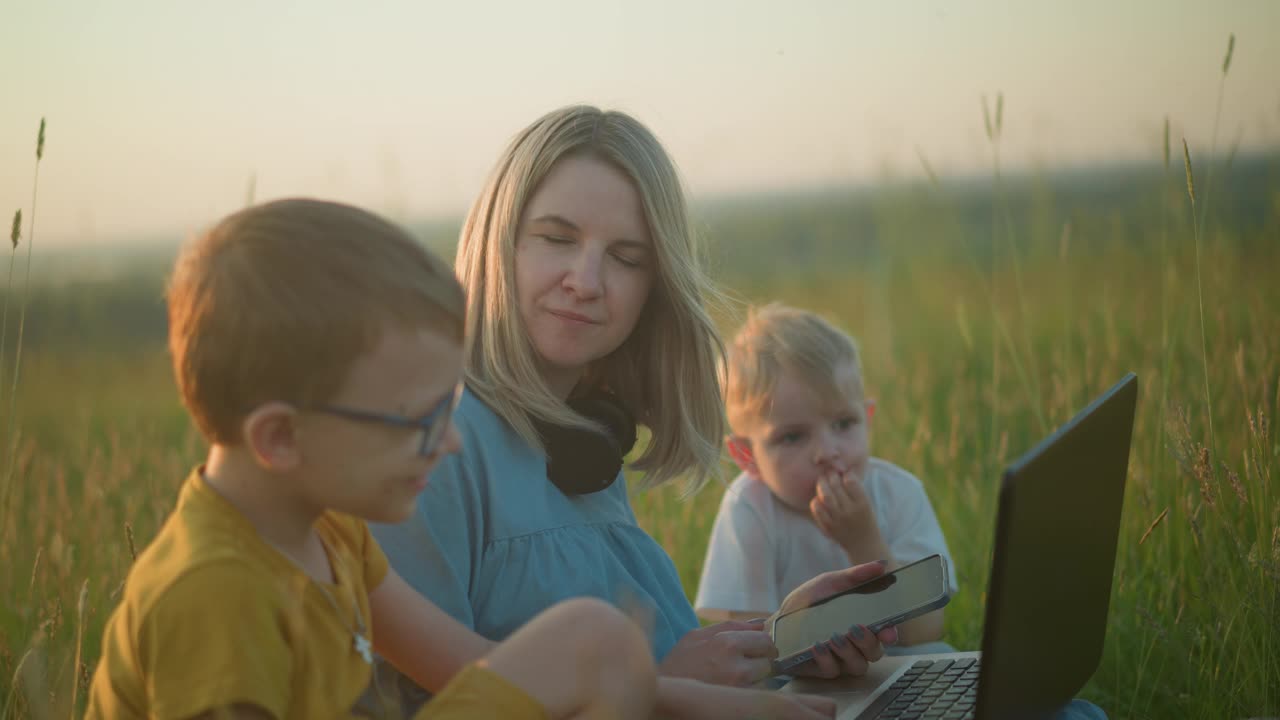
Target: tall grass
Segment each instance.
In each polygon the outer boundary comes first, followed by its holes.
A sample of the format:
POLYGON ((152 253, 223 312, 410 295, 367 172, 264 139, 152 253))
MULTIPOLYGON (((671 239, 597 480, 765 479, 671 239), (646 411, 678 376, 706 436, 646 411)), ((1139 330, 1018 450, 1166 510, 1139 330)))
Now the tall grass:
MULTIPOLYGON (((1280 317, 1280 294, 1267 269, 1280 261, 1276 245, 1233 238, 1201 256, 1206 335, 1201 343, 1198 300, 1188 288, 1162 309, 1157 298, 1167 275, 1186 288, 1195 260, 1189 241, 1170 253, 1174 270, 1158 267, 1159 227, 1153 214, 1151 236, 1137 248, 1121 246, 1093 255, 1081 252, 1064 264, 1053 256, 1027 264, 1024 291, 998 289, 997 306, 1025 302, 1034 312, 1028 340, 1042 358, 1040 394, 1028 395, 1020 378, 1005 376, 991 388, 986 342, 1001 332, 995 318, 978 313, 959 326, 953 309, 958 301, 983 304, 985 273, 919 260, 894 281, 893 315, 883 322, 868 319, 883 307, 874 300, 872 271, 851 271, 837 284, 789 277, 751 291, 749 300, 780 299, 828 313, 857 335, 870 356, 889 338, 875 327, 898 327, 890 357, 866 362, 868 392, 878 398, 872 452, 907 467, 924 481, 955 556, 961 592, 947 609, 947 640, 964 649, 979 646, 999 469, 1038 441, 1037 404, 1053 427, 1065 421, 1129 369, 1142 379, 1105 655, 1100 669, 1083 693, 1119 718, 1210 718, 1267 716, 1280 712, 1280 635, 1280 497, 1275 466, 1280 447, 1269 420, 1280 408, 1280 317), (1217 422, 1220 453, 1210 456, 1206 447, 1209 416, 1217 422), (996 398, 1001 398, 992 438, 981 438, 996 398), (1212 410, 1204 396, 1206 367, 1212 410)), ((636 497, 641 522, 672 552, 689 593, 696 587, 709 526, 722 490, 712 487, 686 506, 661 493, 636 497)))
MULTIPOLYGON (((1224 234, 1201 258, 1206 335, 1201 343, 1198 303, 1189 289, 1195 262, 1191 242, 1170 244, 1168 268, 1155 267, 1160 256, 1160 196, 1154 209, 1132 208, 1149 228, 1140 236, 1092 237, 1101 227, 1077 219, 1070 252, 1031 256, 1023 265, 1025 284, 989 283, 988 268, 911 254, 913 239, 948 232, 934 223, 950 215, 945 194, 886 197, 876 222, 898 260, 807 275, 776 274, 750 282, 727 274, 723 279, 753 302, 775 298, 828 313, 862 340, 869 390, 878 400, 872 451, 915 472, 926 484, 955 557, 961 592, 948 609, 947 641, 975 648, 980 637, 998 470, 1038 440, 1040 412, 1052 428, 1129 369, 1143 379, 1104 663, 1085 693, 1120 718, 1213 718, 1276 714, 1279 685, 1276 582, 1280 582, 1280 503, 1276 482, 1279 439, 1271 424, 1280 406, 1280 295, 1271 277, 1280 249, 1265 240, 1280 227, 1280 217, 1252 235, 1224 234), (1022 302, 1030 311, 1016 341, 1039 356, 1037 384, 1004 374, 991 386, 991 341, 1002 333, 993 314, 956 308, 1015 307, 1022 302), (1206 368, 1219 447, 1208 473, 1202 459, 1209 411, 1203 398, 1206 368), (1163 309, 1158 296, 1165 282, 1180 289, 1163 309)), ((134 556, 153 537, 191 466, 201 460, 202 444, 178 404, 163 346, 158 342, 130 350, 76 353, 31 349, 16 410, 23 420, 11 503, 0 517, 0 680, 8 717, 31 717, 49 707, 60 718, 97 661, 102 628, 134 556)), ((683 503, 677 487, 635 496, 638 517, 674 557, 686 589, 693 594, 721 489, 716 485, 683 503)), ((1186 219, 1189 196, 1166 200, 1186 219)))
POLYGON ((1196 220, 1196 199, 1194 177, 1188 145, 1184 137, 1184 163, 1188 194, 1190 200, 1195 252, 1195 264, 1201 345, 1202 366, 1203 370, 1206 411, 1205 415, 1209 429, 1209 450, 1217 452, 1216 440, 1213 426, 1212 395, 1209 385, 1208 370, 1209 365, 1204 314, 1204 299, 1202 273, 1202 248, 1200 227, 1196 220))
POLYGON ((24 424, 11 502, 0 523, 0 676, 19 684, 0 687, 11 709, 0 718, 35 716, 45 709, 57 717, 68 717, 73 693, 82 706, 86 679, 97 662, 104 621, 119 597, 121 584, 138 548, 151 540, 176 497, 176 487, 200 455, 201 446, 174 393, 162 346, 143 352, 72 354, 31 351, 17 407, 24 424), (17 664, 26 655, 25 667, 19 674, 17 664))
MULTIPOLYGON (((46 120, 42 117, 38 130, 35 153, 36 158, 32 188, 32 203, 26 249, 26 264, 14 356, 12 384, 9 399, 9 411, 5 417, 3 439, 6 455, 4 488, 0 492, 0 511, 6 511, 12 484, 16 458, 18 423, 15 411, 21 371, 22 348, 26 324, 26 313, 29 294, 31 260, 35 237, 36 206, 38 197, 39 171, 45 148, 46 120)), ((19 211, 15 216, 12 239, 15 252, 17 247, 21 216, 19 211)), ((7 316, 9 292, 6 292, 4 331, 7 331, 7 316)), ((10 274, 11 280, 13 265, 11 255, 10 274)), ((5 381, 0 376, 0 386, 5 381)), ((0 340, 0 349, 5 344, 0 340)))
MULTIPOLYGON (((1210 718, 1280 715, 1280 498, 1275 467, 1280 445, 1269 421, 1280 408, 1280 293, 1268 269, 1280 266, 1280 207, 1273 208, 1256 236, 1219 231, 1212 247, 1203 242, 1207 210, 1199 206, 1189 149, 1184 139, 1185 200, 1169 193, 1170 154, 1168 120, 1164 131, 1163 176, 1154 213, 1130 207, 1143 227, 1136 236, 1116 236, 1068 259, 1071 222, 1064 223, 1057 261, 1030 250, 1018 237, 1033 237, 1037 227, 1018 227, 1001 206, 1002 184, 998 149, 1001 101, 993 115, 984 99, 984 119, 993 159, 992 248, 985 268, 966 256, 967 275, 945 261, 913 259, 904 277, 878 278, 875 262, 832 283, 792 277, 761 282, 748 299, 782 299, 835 315, 872 350, 883 345, 881 367, 868 362, 869 392, 880 399, 873 451, 913 470, 924 479, 954 552, 963 592, 948 608, 948 640, 961 647, 977 648, 991 546, 997 467, 1032 446, 1045 425, 1062 423, 1127 370, 1137 370, 1145 387, 1136 424, 1107 644, 1102 666, 1084 693, 1121 718, 1210 718), (1014 379, 1000 375, 1001 355, 1016 363, 1020 345, 1049 366, 1015 370, 1014 379), (1014 343, 1002 311, 1016 307, 1024 321, 1014 343), (872 288, 893 286, 900 297, 877 303, 872 288), (909 342, 880 328, 917 328, 909 342), (986 317, 964 312, 976 302, 992 309, 986 317), (989 418, 985 438, 973 428, 989 418), (999 286, 1000 277, 1014 280, 1012 289, 999 286), (1191 242, 1170 243, 1171 231, 1191 242), (897 309, 887 321, 874 315, 897 309)), ((661 495, 638 499, 641 520, 673 553, 687 588, 696 587, 710 518, 721 493, 711 489, 690 510, 661 495)), ((947 213, 946 201, 931 196, 914 209, 918 215, 947 213)), ((912 241, 906 232, 889 243, 896 248, 912 241)), ((1235 38, 1222 65, 1226 77, 1235 38)))
MULTIPOLYGON (((777 224, 710 224, 708 232, 721 247, 733 247, 752 231, 778 249, 765 274, 723 273, 722 279, 749 301, 781 300, 827 313, 861 339, 869 392, 878 399, 872 451, 907 468, 923 479, 950 543, 961 591, 947 609, 947 640, 960 648, 977 648, 981 635, 999 470, 1130 369, 1142 378, 1106 645, 1101 667, 1083 693, 1118 718, 1239 718, 1280 714, 1280 441, 1272 424, 1280 406, 1280 296, 1271 268, 1280 266, 1280 206, 1255 223, 1216 229, 1213 243, 1202 243, 1207 206, 1198 212, 1189 149, 1183 145, 1189 193, 1173 193, 1166 120, 1163 176, 1151 189, 1151 204, 1139 199, 1120 211, 1128 225, 1087 222, 1088 208, 1057 208, 1048 194, 1041 215, 1014 203, 998 157, 1004 98, 998 94, 993 111, 984 100, 993 163, 988 256, 973 250, 979 236, 920 152, 931 181, 923 193, 912 188, 878 197, 867 237, 838 212, 806 208, 803 213, 837 241, 874 247, 867 262, 816 263, 813 273, 776 273, 796 227, 782 209, 777 224)), ((180 482, 204 451, 178 401, 161 341, 121 350, 29 350, 21 390, 10 392, 7 422, 23 424, 6 445, 8 470, 0 512, 0 719, 78 716, 99 651, 102 630, 130 566, 172 506, 180 482)), ((713 485, 685 502, 676 486, 634 496, 639 521, 672 555, 687 593, 693 595, 722 486, 713 485)), ((1223 193, 1230 183, 1229 162, 1215 179, 1223 193)), ((1270 193, 1280 192, 1280 164, 1275 165, 1270 193)))

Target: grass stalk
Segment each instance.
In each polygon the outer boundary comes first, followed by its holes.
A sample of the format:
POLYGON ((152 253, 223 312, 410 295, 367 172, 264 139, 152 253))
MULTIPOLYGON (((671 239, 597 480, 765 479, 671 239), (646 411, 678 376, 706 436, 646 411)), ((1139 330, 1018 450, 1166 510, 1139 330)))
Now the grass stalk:
POLYGON ((24 335, 27 306, 29 295, 31 261, 35 235, 35 226, 38 191, 39 170, 44 151, 46 126, 46 120, 42 118, 39 127, 36 146, 36 159, 33 178, 31 216, 29 222, 24 283, 22 294, 15 351, 13 375, 9 404, 8 421, 6 427, 5 445, 9 453, 4 488, 4 501, 0 505, 0 517, 7 517, 9 497, 11 493, 17 457, 17 435, 16 400, 20 377, 22 347, 24 335))
POLYGON ((1171 343, 1169 328, 1169 268, 1168 241, 1170 216, 1172 212, 1171 205, 1171 164, 1170 125, 1168 115, 1164 120, 1163 145, 1163 176, 1160 188, 1161 202, 1161 230, 1160 241, 1161 261, 1160 265, 1161 321, 1161 386, 1159 416, 1163 437, 1164 420, 1166 416, 1170 379, 1170 372, 1173 350, 1171 343))
MULTIPOLYGON (((1213 420, 1212 396, 1210 392, 1207 347, 1207 337, 1203 301, 1202 262, 1201 253, 1201 240, 1199 228, 1196 223, 1196 197, 1193 171, 1187 142, 1183 137, 1184 153, 1184 163, 1188 194, 1190 199, 1195 247, 1195 261, 1203 373, 1207 420, 1209 431, 1209 446, 1215 460, 1218 456, 1213 420)), ((1209 473, 1217 475, 1211 463, 1209 473)))
POLYGON ((80 684, 82 657, 85 616, 85 608, 89 581, 87 577, 82 583, 77 602, 77 613, 75 654, 72 668, 73 682, 70 702, 71 714, 71 720, 75 720, 79 716, 77 712, 77 700, 80 684))
MULTIPOLYGON (((995 278, 999 256, 1000 239, 1003 233, 1013 275, 1024 337, 1030 342, 1029 315, 1015 230, 1004 186, 999 151, 1003 128, 1003 93, 998 93, 993 121, 984 101, 984 118, 989 141, 992 150, 993 172, 993 196, 991 262, 992 286, 992 313, 996 313, 995 278)), ((1019 349, 1001 320, 997 316, 996 321, 1004 335, 1016 372, 1025 392, 1033 400, 1032 406, 1041 432, 1047 432, 1048 424, 1041 399, 1038 370, 1035 366, 1034 354, 1029 345, 1027 364, 1019 356, 1019 349), (1028 363, 1032 368, 1028 374, 1026 367, 1028 363)), ((993 336, 993 356, 997 351, 998 344, 993 336)), ((994 438, 995 422, 990 429, 994 438)), ((995 390, 993 378, 993 395, 999 396, 995 390)), ((995 364, 993 360, 993 377, 995 372, 995 364)))
POLYGON ((1216 158, 1218 134, 1226 80, 1233 57, 1235 44, 1235 34, 1230 32, 1227 50, 1224 59, 1219 80, 1211 138, 1211 146, 1203 195, 1204 199, 1203 208, 1198 218, 1193 215, 1193 222, 1198 222, 1198 233, 1202 235, 1205 230, 1214 181, 1214 162, 1216 158))
MULTIPOLYGON (((0 322, 0 402, 2 402, 2 397, 4 370, 6 363, 7 327, 9 303, 11 296, 12 281, 18 246, 21 238, 22 212, 19 208, 14 215, 11 233, 11 251, 6 282, 4 288, 3 318, 0 322)), ((0 439, 7 437, 7 424, 10 417, 7 413, 4 417, 4 422, 0 422, 0 439)))

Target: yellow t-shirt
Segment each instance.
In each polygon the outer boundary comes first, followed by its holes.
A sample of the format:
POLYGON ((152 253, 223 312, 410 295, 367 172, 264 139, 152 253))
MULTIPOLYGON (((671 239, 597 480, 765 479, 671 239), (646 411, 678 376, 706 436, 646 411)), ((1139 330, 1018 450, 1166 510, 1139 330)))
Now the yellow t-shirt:
POLYGON ((332 600, 301 569, 263 541, 246 518, 193 472, 183 486, 176 508, 128 574, 123 599, 106 624, 101 656, 90 690, 87 719, 182 718, 235 703, 252 703, 280 718, 330 718, 364 714, 353 709, 371 683, 372 669, 355 647, 354 630, 372 641, 368 594, 387 574, 386 558, 360 519, 327 512, 315 524, 331 561, 336 583, 323 585, 332 600))

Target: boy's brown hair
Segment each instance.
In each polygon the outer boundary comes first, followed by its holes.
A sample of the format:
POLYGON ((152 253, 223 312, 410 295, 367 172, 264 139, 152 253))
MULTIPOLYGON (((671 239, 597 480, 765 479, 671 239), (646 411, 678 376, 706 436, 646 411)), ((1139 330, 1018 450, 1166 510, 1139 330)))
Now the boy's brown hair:
POLYGON ((859 353, 855 340, 815 313, 775 303, 749 310, 747 320, 727 348, 725 387, 726 413, 731 429, 736 433, 744 431, 750 423, 765 414, 780 372, 793 372, 820 397, 845 400, 861 399, 863 389, 859 353), (850 366, 853 371, 852 384, 838 382, 837 370, 850 366))
POLYGON ((304 409, 324 403, 337 392, 358 356, 372 349, 385 330, 429 328, 463 342, 465 298, 452 270, 402 229, 366 211, 336 203, 307 199, 285 199, 248 208, 229 216, 187 245, 178 257, 167 291, 170 354, 182 400, 207 439, 216 444, 239 443, 241 422, 256 406, 278 400, 304 409))

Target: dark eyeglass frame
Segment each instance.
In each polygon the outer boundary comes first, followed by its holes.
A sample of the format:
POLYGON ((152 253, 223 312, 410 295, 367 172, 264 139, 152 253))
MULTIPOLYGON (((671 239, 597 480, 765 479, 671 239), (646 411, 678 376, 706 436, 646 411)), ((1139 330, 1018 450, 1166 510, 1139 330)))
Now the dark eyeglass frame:
POLYGON ((460 381, 450 394, 445 397, 422 417, 417 419, 396 415, 380 413, 334 405, 325 405, 315 408, 315 411, 359 422, 374 423, 403 428, 423 431, 423 438, 418 450, 419 457, 426 457, 435 452, 449 427, 452 415, 456 409, 463 393, 464 384, 460 381))

